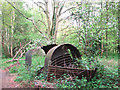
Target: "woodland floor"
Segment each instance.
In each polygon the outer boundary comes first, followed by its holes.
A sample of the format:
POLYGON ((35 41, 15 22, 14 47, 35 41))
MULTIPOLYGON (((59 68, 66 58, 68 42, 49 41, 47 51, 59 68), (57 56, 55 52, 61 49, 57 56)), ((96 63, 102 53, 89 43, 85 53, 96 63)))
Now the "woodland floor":
POLYGON ((0 74, 1 76, 0 81, 2 85, 0 85, 0 89, 3 88, 17 88, 18 86, 18 85, 15 81, 14 83, 15 75, 14 74, 10 74, 8 70, 1 70, 0 68, 0 74))

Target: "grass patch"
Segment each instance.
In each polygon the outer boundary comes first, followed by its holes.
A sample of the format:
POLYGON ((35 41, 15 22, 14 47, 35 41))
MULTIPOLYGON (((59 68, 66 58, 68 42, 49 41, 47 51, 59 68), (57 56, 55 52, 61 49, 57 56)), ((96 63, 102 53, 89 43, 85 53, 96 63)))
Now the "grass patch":
POLYGON ((3 58, 1 61, 1 69, 3 69, 4 71, 4 69, 12 64, 16 63, 16 62, 4 63, 5 62, 13 59, 11 58, 3 58))
MULTIPOLYGON (((32 56, 32 61, 31 70, 30 68, 29 72, 25 66, 25 60, 24 62, 22 61, 21 60, 21 65, 17 67, 16 73, 18 73, 18 77, 16 77, 15 81, 19 81, 17 82, 24 81, 29 81, 34 80, 38 70, 40 70, 40 68, 44 66, 44 61, 45 57, 35 56, 33 58, 32 56)), ((11 71, 9 72, 11 72, 16 69, 14 68, 13 68, 9 70, 11 71)))
POLYGON ((113 69, 118 69, 118 60, 119 62, 118 54, 114 53, 115 54, 110 54, 107 59, 105 55, 101 58, 100 56, 98 57, 97 58, 98 62, 99 60, 101 64, 102 63, 104 66, 105 64, 105 67, 113 69))
POLYGON ((119 58, 119 54, 117 53, 112 53, 108 55, 108 57, 107 59, 105 53, 101 59, 101 56, 98 57, 102 60, 104 60, 105 59, 109 61, 109 60, 114 59, 116 61, 120 60, 119 59, 118 56, 119 58))
MULTIPOLYGON (((36 76, 37 72, 40 68, 44 66, 44 63, 45 57, 37 56, 33 56, 32 59, 32 63, 30 71, 27 70, 25 64, 25 60, 19 60, 20 64, 19 66, 15 66, 10 69, 9 72, 12 73, 17 73, 17 77, 16 77, 15 81, 19 82, 24 81, 28 81, 28 82, 32 80, 34 80, 35 76, 36 76)), ((2 69, 4 69, 12 64, 16 63, 16 61, 8 63, 5 63, 3 62, 10 60, 12 60, 12 58, 5 58, 7 59, 2 59, 2 63, 3 63, 5 64, 2 64, 2 69)), ((24 57, 20 59, 25 59, 25 57, 24 57)))

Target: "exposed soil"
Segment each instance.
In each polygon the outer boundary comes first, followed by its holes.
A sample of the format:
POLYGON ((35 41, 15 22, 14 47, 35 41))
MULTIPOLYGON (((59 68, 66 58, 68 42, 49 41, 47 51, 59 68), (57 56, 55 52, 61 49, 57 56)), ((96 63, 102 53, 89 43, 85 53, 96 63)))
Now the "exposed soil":
POLYGON ((16 74, 10 74, 9 71, 5 70, 1 70, 0 68, 0 74, 1 76, 0 81, 2 84, 1 86, 0 84, 0 89, 3 88, 18 88, 19 85, 15 82, 14 83, 15 75, 16 74))

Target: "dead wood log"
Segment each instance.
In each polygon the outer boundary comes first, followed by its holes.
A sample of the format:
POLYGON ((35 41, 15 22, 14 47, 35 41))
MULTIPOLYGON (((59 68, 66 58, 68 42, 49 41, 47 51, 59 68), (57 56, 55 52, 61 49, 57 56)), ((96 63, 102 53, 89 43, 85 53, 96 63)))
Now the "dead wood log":
POLYGON ((30 41, 23 47, 22 45, 21 47, 17 52, 15 56, 14 56, 12 60, 14 60, 20 51, 32 42, 30 41))
POLYGON ((22 60, 26 60, 24 59, 20 59, 23 55, 25 52, 26 51, 22 52, 20 56, 19 55, 18 59, 15 59, 4 62, 5 63, 9 63, 15 61, 19 62, 17 61, 22 60))
POLYGON ((20 59, 23 55, 25 53, 25 49, 23 53, 22 50, 23 49, 28 45, 32 42, 31 41, 27 43, 24 47, 22 45, 21 47, 17 52, 15 56, 14 55, 13 59, 5 62, 2 64, 7 63, 20 60, 24 60, 25 59, 20 59), (17 58, 19 59, 15 59, 16 57, 20 52, 22 54, 17 58))

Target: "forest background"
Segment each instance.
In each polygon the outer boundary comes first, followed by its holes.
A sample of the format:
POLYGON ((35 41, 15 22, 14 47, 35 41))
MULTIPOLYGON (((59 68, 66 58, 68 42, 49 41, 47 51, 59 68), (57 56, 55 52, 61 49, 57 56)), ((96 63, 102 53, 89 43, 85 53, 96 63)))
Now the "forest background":
MULTIPOLYGON (((111 0, 101 1, 89 1, 85 0, 81 1, 81 0, 74 1, 56 0, 44 0, 40 1, 30 0, 31 4, 26 1, 19 2, 21 1, 16 1, 4 0, 6 1, 1 0, 0 3, 0 22, 1 27, 0 31, 1 37, 0 36, 1 44, 1 51, 2 63, 9 60, 18 60, 23 59, 26 52, 30 49, 32 49, 41 46, 52 44, 58 44, 69 43, 77 47, 81 54, 84 62, 83 61, 83 66, 88 69, 92 66, 87 62, 91 62, 96 61, 94 62, 100 61, 100 64, 102 64, 117 71, 118 70, 120 47, 120 13, 120 4, 119 0, 109 1, 111 0)), ((118 75, 118 72, 116 72, 116 75, 118 75)), ((11 69, 12 70, 16 68, 11 69)), ((116 82, 118 81, 117 79, 116 82)), ((115 86, 117 85, 116 83, 115 86)))

